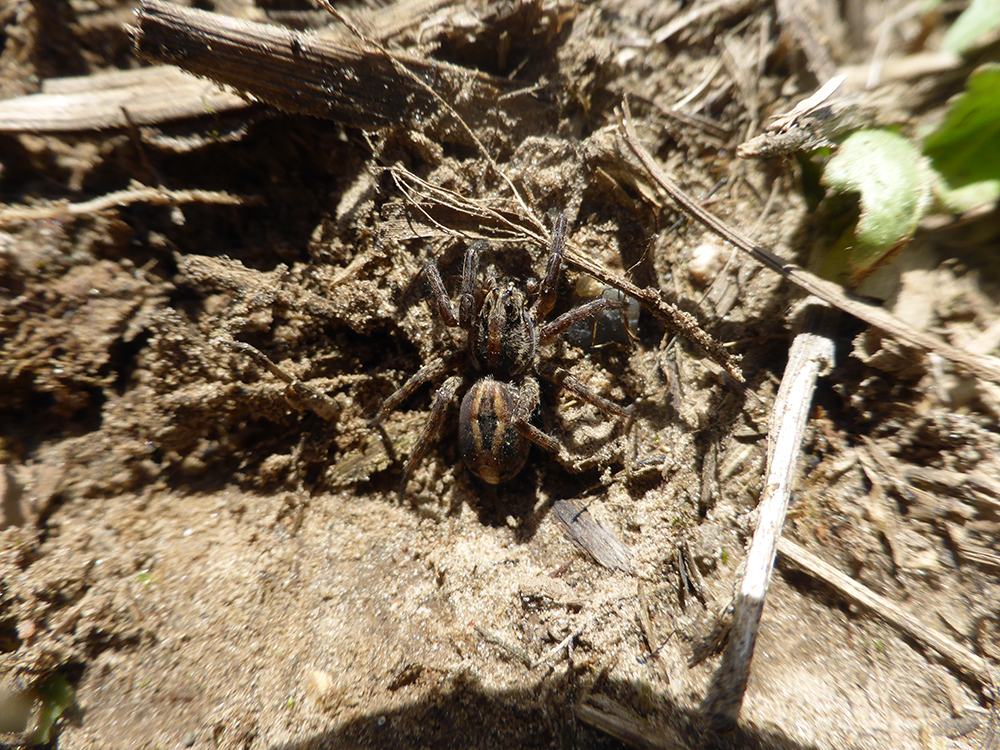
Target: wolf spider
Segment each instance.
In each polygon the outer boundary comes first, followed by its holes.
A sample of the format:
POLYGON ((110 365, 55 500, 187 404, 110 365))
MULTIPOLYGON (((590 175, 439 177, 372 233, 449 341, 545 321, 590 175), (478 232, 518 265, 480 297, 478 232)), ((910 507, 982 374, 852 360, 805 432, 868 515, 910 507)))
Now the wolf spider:
MULTIPOLYGON (((557 216, 550 235, 547 269, 540 285, 532 280, 523 292, 512 280, 500 287, 491 271, 483 284, 479 274, 480 256, 486 244, 481 240, 470 245, 465 254, 457 309, 448 295, 435 260, 430 258, 422 269, 444 324, 467 330, 467 357, 478 372, 474 379, 467 375, 450 375, 436 392, 430 415, 404 468, 400 491, 404 490, 410 474, 438 437, 449 406, 464 384, 472 383, 461 402, 459 417, 459 447, 464 463, 472 473, 493 486, 516 476, 526 463, 531 442, 550 453, 558 452, 560 443, 530 422, 540 404, 540 390, 535 375, 541 375, 589 402, 608 415, 629 421, 633 412, 594 393, 564 370, 539 361, 539 344, 550 343, 574 324, 606 310, 624 308, 624 302, 600 298, 582 304, 548 322, 543 321, 554 306, 567 235, 567 221, 564 215, 557 216)), ((461 359, 438 357, 424 366, 383 402, 372 424, 376 426, 417 388, 448 373, 461 359)))

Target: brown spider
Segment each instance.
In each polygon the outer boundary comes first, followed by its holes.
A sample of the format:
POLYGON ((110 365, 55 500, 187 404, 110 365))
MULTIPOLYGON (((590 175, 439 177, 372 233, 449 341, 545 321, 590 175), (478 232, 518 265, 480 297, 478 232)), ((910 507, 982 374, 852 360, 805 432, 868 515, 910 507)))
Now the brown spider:
MULTIPOLYGON (((492 273, 480 284, 479 261, 485 243, 477 240, 465 253, 457 315, 454 303, 449 298, 435 260, 429 259, 423 269, 444 324, 467 330, 467 356, 479 374, 462 400, 459 416, 459 446, 464 463, 471 472, 493 486, 516 476, 526 463, 531 442, 551 453, 559 452, 560 443, 530 422, 539 406, 540 394, 536 373, 565 388, 614 417, 630 419, 632 411, 599 396, 570 375, 565 369, 539 363, 538 345, 551 342, 574 324, 605 310, 624 308, 623 302, 602 297, 580 305, 548 322, 542 322, 554 305, 567 234, 567 219, 559 214, 551 230, 547 268, 541 284, 529 282, 527 294, 511 282, 499 287, 492 273)), ((436 393, 429 418, 404 468, 400 491, 404 489, 412 471, 438 437, 447 409, 463 385, 472 378, 455 374, 447 378, 436 393)), ((391 411, 420 386, 447 373, 458 361, 439 357, 428 363, 383 402, 372 424, 379 425, 391 411)))

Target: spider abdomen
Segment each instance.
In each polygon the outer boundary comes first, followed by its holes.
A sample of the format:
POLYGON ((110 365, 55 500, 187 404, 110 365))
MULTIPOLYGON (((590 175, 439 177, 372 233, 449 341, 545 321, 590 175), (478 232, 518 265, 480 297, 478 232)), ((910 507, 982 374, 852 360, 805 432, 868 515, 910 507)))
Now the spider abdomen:
POLYGON ((514 425, 514 415, 520 394, 516 386, 485 377, 475 383, 466 394, 461 404, 459 426, 459 445, 462 458, 469 470, 489 484, 498 484, 512 478, 520 472, 527 460, 530 444, 518 431, 514 425))

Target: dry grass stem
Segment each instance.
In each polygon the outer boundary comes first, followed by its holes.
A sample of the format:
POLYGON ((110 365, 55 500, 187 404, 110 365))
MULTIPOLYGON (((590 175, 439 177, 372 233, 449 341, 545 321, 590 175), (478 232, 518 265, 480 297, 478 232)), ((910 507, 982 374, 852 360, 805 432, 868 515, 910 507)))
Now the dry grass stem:
POLYGON ((984 686, 989 686, 993 684, 991 671, 986 661, 943 633, 925 624, 902 608, 900 604, 874 592, 823 561, 800 545, 788 539, 781 539, 778 544, 778 552, 792 564, 830 586, 853 603, 873 613, 908 636, 937 652, 967 677, 984 686))
POLYGON ((46 206, 38 206, 0 205, 0 225, 18 221, 35 221, 72 216, 84 216, 137 203, 148 203, 154 205, 179 205, 189 203, 201 203, 221 205, 247 205, 253 203, 253 199, 224 192, 193 189, 189 190, 170 190, 165 188, 144 186, 134 182, 132 187, 111 193, 80 203, 60 202, 46 206))

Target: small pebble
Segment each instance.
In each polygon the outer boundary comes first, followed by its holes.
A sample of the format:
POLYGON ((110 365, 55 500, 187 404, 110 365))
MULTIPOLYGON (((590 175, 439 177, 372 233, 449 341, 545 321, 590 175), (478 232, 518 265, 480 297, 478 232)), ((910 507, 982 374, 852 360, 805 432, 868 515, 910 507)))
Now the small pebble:
POLYGON ((693 283, 702 286, 711 283, 723 268, 729 255, 729 250, 721 243, 707 238, 700 244, 695 247, 688 265, 688 272, 693 283))

